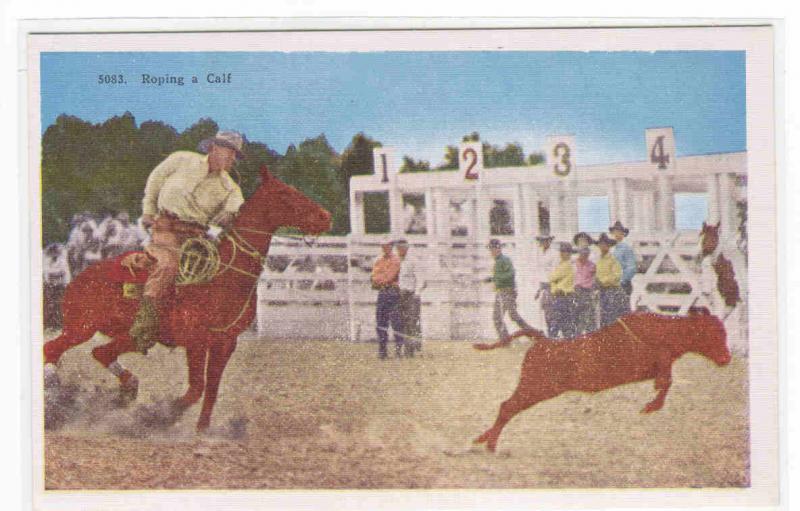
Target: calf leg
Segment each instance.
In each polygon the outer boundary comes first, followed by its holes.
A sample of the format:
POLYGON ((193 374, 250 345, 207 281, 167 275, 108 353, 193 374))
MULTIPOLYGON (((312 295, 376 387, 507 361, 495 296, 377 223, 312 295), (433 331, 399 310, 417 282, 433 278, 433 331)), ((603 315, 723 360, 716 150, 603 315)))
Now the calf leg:
POLYGON ((501 404, 497 418, 493 426, 477 438, 473 443, 486 443, 489 451, 494 452, 500 434, 505 425, 517 414, 523 411, 537 403, 554 397, 560 393, 556 392, 530 392, 523 383, 522 381, 510 398, 501 404))
POLYGON ((656 375, 654 384, 655 388, 658 392, 655 398, 651 401, 643 408, 642 413, 650 413, 661 409, 664 405, 665 399, 672 382, 671 373, 671 363, 662 361, 657 366, 656 371, 656 375))

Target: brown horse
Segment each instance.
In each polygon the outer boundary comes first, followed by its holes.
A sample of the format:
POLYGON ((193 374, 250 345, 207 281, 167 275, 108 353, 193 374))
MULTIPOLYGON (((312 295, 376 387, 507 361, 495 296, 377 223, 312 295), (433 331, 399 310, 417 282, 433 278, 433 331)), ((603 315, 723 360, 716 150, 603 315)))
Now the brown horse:
POLYGON ((555 397, 567 391, 596 392, 628 383, 654 379, 657 396, 642 408, 642 413, 651 413, 662 408, 672 381, 671 372, 672 364, 685 353, 692 352, 705 356, 720 366, 728 364, 731 359, 722 322, 705 308, 690 309, 689 316, 670 316, 641 312, 634 312, 599 330, 567 341, 547 339, 539 330, 522 330, 494 344, 476 344, 475 348, 485 350, 508 345, 512 339, 524 335, 537 341, 526 353, 518 385, 511 397, 502 403, 495 424, 476 439, 474 443, 486 443, 489 450, 494 452, 501 430, 515 415, 538 403, 555 397))
MULTIPOLYGON (((218 247, 222 270, 209 282, 178 288, 171 307, 163 316, 161 338, 165 344, 185 347, 188 366, 189 388, 173 405, 180 413, 205 396, 197 425, 198 431, 208 428, 223 371, 236 346, 238 335, 250 325, 255 315, 255 289, 274 231, 281 226, 295 227, 306 233, 319 234, 331 228, 331 214, 296 189, 273 177, 264 165, 261 169, 261 184, 242 206, 233 227, 222 239, 218 247)), ((66 289, 62 305, 64 326, 61 335, 44 345, 44 364, 56 364, 65 351, 92 338, 97 331, 112 338, 110 342, 93 349, 94 358, 117 375, 123 390, 135 395, 138 384, 136 377, 117 363, 119 355, 137 350, 128 332, 139 304, 137 299, 123 297, 123 282, 114 276, 120 273, 120 258, 98 262, 79 274, 66 289)), ((147 276, 139 274, 135 279, 141 281, 147 276)), ((49 366, 50 374, 54 374, 54 366, 49 366)))
MULTIPOLYGON (((717 276, 717 289, 722 297, 726 306, 731 307, 735 307, 737 303, 741 301, 740 291, 731 261, 720 252, 712 262, 712 265, 717 276)), ((704 222, 702 226, 700 234, 701 240, 701 259, 708 257, 712 257, 719 246, 719 237, 720 221, 714 226, 704 222)))

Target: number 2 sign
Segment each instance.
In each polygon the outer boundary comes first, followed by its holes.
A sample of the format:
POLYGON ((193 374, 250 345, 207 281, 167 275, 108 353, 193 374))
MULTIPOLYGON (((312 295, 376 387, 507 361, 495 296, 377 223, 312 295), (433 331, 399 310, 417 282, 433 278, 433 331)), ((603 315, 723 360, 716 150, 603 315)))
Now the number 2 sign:
POLYGON ((646 130, 647 160, 650 165, 657 170, 661 171, 674 169, 676 156, 674 135, 672 127, 666 127, 664 128, 651 128, 646 130))
POLYGON ((468 143, 462 143, 459 148, 459 169, 466 180, 474 180, 479 179, 480 172, 483 168, 482 142, 470 142, 468 143))

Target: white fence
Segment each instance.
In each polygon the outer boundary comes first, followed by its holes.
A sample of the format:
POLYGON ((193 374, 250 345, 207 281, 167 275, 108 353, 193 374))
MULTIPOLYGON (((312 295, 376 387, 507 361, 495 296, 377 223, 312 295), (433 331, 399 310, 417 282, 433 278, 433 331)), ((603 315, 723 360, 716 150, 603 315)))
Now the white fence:
MULTIPOLYGON (((337 339, 363 342, 375 338, 375 302, 377 294, 370 286, 370 272, 374 260, 381 252, 376 237, 348 237, 321 237, 312 247, 297 239, 275 237, 272 242, 268 266, 263 273, 258 290, 258 311, 256 327, 260 336, 284 339, 337 339)), ((436 241, 426 238, 411 241, 410 255, 418 257, 428 270, 425 278, 427 285, 422 294, 422 334, 425 339, 447 339, 466 340, 491 339, 496 336, 491 318, 494 295, 492 285, 482 282, 490 273, 493 262, 484 243, 436 241)), ((639 272, 634 279, 633 306, 638 309, 671 314, 685 314, 691 304, 704 305, 699 286, 698 232, 681 232, 659 237, 629 239, 639 259, 639 272)), ((536 261, 533 243, 518 247, 511 240, 504 249, 516 265, 520 312, 532 325, 542 327, 543 319, 533 298, 537 287, 533 277, 536 261)), ((733 261, 744 301, 726 322, 731 344, 741 351, 746 351, 747 327, 746 321, 747 281, 744 260, 739 251, 729 247, 725 252, 733 261)))

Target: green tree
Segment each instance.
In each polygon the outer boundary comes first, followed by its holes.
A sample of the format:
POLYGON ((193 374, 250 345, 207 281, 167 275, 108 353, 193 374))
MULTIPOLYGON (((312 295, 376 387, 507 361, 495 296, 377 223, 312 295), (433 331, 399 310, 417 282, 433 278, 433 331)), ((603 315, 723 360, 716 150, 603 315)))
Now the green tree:
POLYGON ((329 144, 324 134, 302 142, 295 148, 292 144, 287 150, 287 154, 275 165, 275 174, 284 181, 296 187, 331 212, 332 216, 332 224, 331 234, 343 234, 347 232, 349 227, 347 214, 348 204, 339 175, 339 170, 341 166, 341 158, 329 144))
POLYGON ((451 170, 458 169, 458 147, 450 145, 445 147, 444 162, 435 168, 435 170, 451 170))
POLYGON ((533 166, 537 165, 541 165, 545 163, 545 157, 544 153, 540 152, 534 152, 527 156, 527 164, 533 166))
POLYGON ((403 156, 403 163, 399 171, 400 173, 406 172, 410 173, 431 171, 431 169, 429 161, 421 160, 417 161, 408 156, 403 156))

